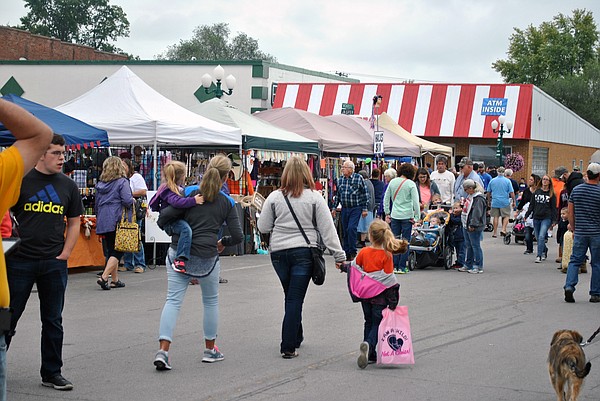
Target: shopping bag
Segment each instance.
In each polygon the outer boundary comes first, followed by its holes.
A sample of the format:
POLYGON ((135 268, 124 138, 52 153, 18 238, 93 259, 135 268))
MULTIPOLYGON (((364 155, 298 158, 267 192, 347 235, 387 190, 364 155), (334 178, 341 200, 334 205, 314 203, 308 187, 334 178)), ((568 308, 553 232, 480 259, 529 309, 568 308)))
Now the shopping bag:
POLYGON ((562 254, 561 267, 566 273, 572 253, 573 249, 573 233, 570 231, 566 231, 563 237, 562 250, 562 254))
POLYGON ((115 239, 115 251, 128 253, 140 251, 141 239, 141 235, 138 224, 136 222, 135 214, 132 208, 132 217, 131 221, 126 220, 125 216, 126 212, 126 208, 123 208, 122 217, 121 221, 117 225, 115 239))
POLYGON ((407 306, 397 306, 393 311, 387 308, 382 311, 383 318, 379 326, 377 350, 377 364, 389 364, 393 365, 406 364, 414 364, 413 343, 411 333, 407 306))

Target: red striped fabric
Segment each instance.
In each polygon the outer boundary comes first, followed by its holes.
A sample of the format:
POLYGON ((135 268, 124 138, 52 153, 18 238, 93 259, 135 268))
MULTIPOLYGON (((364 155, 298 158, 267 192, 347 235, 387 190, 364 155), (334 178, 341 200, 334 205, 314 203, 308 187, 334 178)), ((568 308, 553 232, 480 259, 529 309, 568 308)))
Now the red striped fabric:
POLYGON ((318 110, 320 115, 324 116, 341 113, 341 103, 354 104, 354 114, 370 118, 373 92, 373 86, 376 86, 377 94, 382 96, 382 101, 377 113, 387 112, 390 116, 398 116, 398 124, 410 132, 416 127, 415 133, 422 134, 426 137, 445 136, 494 138, 498 135, 491 129, 491 122, 499 117, 481 115, 482 98, 508 98, 507 120, 514 119, 514 128, 509 137, 520 139, 530 139, 530 134, 533 85, 483 84, 420 84, 310 83, 279 83, 273 107, 280 108, 284 105, 293 105, 297 109, 307 110, 310 102, 311 110, 318 110), (311 97, 313 85, 323 86, 323 93, 319 103, 317 92, 311 97))

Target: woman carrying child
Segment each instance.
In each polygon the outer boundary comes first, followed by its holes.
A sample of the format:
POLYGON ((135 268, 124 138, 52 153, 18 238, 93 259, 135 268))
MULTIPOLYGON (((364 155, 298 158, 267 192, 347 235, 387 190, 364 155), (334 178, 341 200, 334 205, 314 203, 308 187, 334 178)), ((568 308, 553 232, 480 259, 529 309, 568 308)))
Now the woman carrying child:
MULTIPOLYGON (((384 285, 385 289, 380 293, 368 299, 362 299, 355 296, 351 288, 351 296, 355 302, 361 302, 364 318, 364 336, 363 341, 360 345, 360 354, 357 361, 359 367, 363 369, 369 364, 377 361, 376 349, 379 325, 382 319, 382 311, 387 307, 395 309, 399 300, 399 285, 394 275, 393 254, 404 253, 408 250, 408 241, 396 239, 388 224, 381 220, 375 219, 369 228, 369 238, 371 245, 360 250, 354 262, 359 271, 384 285)), ((346 273, 350 267, 347 263, 340 267, 346 273)))
MULTIPOLYGON (((203 197, 199 194, 192 197, 183 197, 184 191, 182 187, 185 181, 186 167, 184 163, 177 161, 170 161, 162 168, 163 182, 150 202, 149 205, 153 211, 159 212, 169 206, 172 206, 179 209, 187 209, 203 203, 203 197)), ((182 273, 186 272, 185 262, 190 259, 190 251, 192 240, 192 231, 189 224, 184 219, 179 219, 169 222, 160 227, 170 236, 174 234, 179 236, 177 247, 177 254, 170 266, 177 272, 182 273)))

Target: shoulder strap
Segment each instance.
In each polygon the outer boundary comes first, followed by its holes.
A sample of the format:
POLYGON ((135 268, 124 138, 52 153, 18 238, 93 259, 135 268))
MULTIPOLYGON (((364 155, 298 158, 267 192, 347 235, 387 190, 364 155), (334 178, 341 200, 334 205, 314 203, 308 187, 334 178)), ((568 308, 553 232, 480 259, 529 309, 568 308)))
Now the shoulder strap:
POLYGON ((405 179, 399 186, 395 192, 394 197, 392 201, 393 202, 394 202, 398 192, 402 186, 408 179, 405 179))
MULTIPOLYGON (((310 242, 301 225, 300 224, 298 219, 291 205, 287 196, 283 196, 291 213, 296 223, 304 238, 306 242, 306 243, 310 245, 310 242)), ((313 214, 313 223, 315 223, 314 216, 313 214)))

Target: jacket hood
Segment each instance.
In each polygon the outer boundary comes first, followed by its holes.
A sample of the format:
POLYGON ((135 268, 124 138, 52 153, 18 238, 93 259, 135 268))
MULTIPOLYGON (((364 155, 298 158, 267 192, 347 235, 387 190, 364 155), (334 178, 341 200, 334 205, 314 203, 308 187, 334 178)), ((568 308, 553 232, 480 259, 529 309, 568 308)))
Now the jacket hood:
POLYGON ((117 189, 120 185, 121 179, 117 179, 109 182, 103 182, 101 181, 96 184, 96 189, 97 193, 105 195, 117 189))

